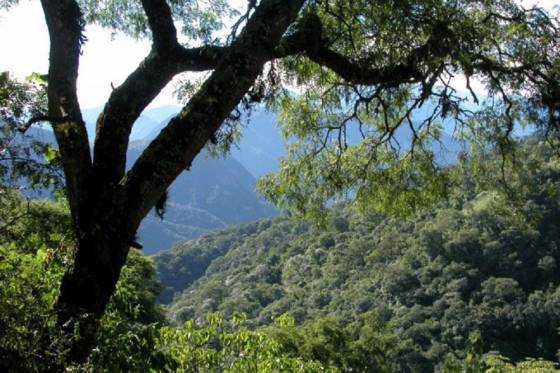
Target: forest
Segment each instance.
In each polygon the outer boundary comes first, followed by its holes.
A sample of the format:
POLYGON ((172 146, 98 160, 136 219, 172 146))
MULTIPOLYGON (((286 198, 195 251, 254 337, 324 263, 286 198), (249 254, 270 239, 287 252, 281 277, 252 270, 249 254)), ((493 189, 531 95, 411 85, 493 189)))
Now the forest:
MULTIPOLYGON (((36 0, 49 47, 42 57, 46 71, 27 71, 23 77, 6 70, 0 74, 0 372, 318 372, 491 373, 560 371, 560 39, 560 10, 512 0, 102 0, 36 0), (117 71, 128 57, 110 58, 92 41, 98 32, 144 44, 143 57, 118 81, 107 81, 106 102, 91 109, 82 105, 88 89, 81 77, 92 72, 100 81, 104 73, 85 63, 92 54, 109 60, 117 71), (178 108, 155 120, 153 103, 173 85, 178 108)), ((0 15, 21 17, 22 0, 0 0, 0 15)), ((10 58, 25 49, 7 52, 10 58)), ((17 61, 5 70, 19 69, 17 61)))
MULTIPOLYGON (((483 164, 474 157, 466 157, 452 169, 458 180, 448 198, 431 207, 403 217, 361 213, 342 201, 330 208, 324 224, 279 217, 228 228, 176 246, 150 257, 132 251, 103 318, 96 345, 87 364, 72 368, 80 371, 319 372, 433 372, 554 372, 560 341, 560 279, 557 274, 560 202, 560 159, 549 143, 537 138, 524 139, 518 149, 516 167, 500 174, 501 158, 485 152, 483 164)), ((10 188, 2 193, 3 218, 1 250, 0 353, 3 371, 44 371, 50 361, 42 346, 45 335, 58 336, 50 339, 47 354, 60 357, 64 336, 57 330, 52 305, 63 270, 72 252, 71 222, 65 201, 29 200, 10 188)))
MULTIPOLYGON (((524 160, 519 174, 508 177, 509 195, 489 187, 500 179, 473 182, 473 170, 467 162, 457 167, 465 182, 453 191, 448 201, 409 217, 364 216, 343 205, 336 206, 330 211, 326 228, 282 218, 266 220, 213 234, 154 256, 164 287, 162 300, 169 303, 169 315, 174 321, 203 320, 207 312, 219 312, 228 317, 243 311, 250 325, 261 327, 269 325, 279 316, 288 315, 297 323, 314 328, 337 327, 358 345, 383 347, 385 357, 396 372, 432 372, 453 357, 459 357, 476 342, 482 352, 496 351, 516 361, 528 356, 556 360, 560 341, 558 332, 560 301, 556 264, 558 260, 558 188, 560 164, 545 144, 528 140, 519 156, 524 160)), ((348 358, 348 347, 332 346, 333 350, 348 358)), ((500 166, 496 160, 492 170, 485 171, 493 174, 500 166)))

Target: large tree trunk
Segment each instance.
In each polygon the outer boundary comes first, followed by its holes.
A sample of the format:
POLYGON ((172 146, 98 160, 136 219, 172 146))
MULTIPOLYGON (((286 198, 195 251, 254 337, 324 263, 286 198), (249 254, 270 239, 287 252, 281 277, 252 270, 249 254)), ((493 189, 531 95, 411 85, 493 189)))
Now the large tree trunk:
POLYGON ((79 240, 72 267, 63 276, 55 308, 57 315, 57 325, 63 332, 63 337, 68 338, 69 350, 64 359, 69 362, 81 364, 86 362, 92 349, 96 343, 96 338, 100 320, 113 293, 122 268, 126 260, 130 241, 120 237, 116 237, 107 232, 100 230, 93 234, 89 234, 79 240))
POLYGON ((72 260, 72 266, 67 269, 62 278, 55 306, 58 330, 62 333, 53 337, 59 339, 52 347, 61 355, 57 357, 58 362, 53 361, 50 369, 54 372, 61 371, 68 365, 86 363, 95 344, 100 321, 114 291, 137 228, 122 212, 122 203, 117 200, 98 196, 97 206, 92 207, 88 219, 82 219, 82 223, 90 227, 83 229, 76 229, 76 246, 72 260))

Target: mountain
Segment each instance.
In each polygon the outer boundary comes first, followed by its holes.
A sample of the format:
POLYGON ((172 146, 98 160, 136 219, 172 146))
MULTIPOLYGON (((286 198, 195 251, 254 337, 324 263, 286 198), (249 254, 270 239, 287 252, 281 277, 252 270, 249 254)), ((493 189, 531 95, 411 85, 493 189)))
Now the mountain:
MULTIPOLYGON (((143 245, 146 254, 151 254, 160 250, 168 248, 180 241, 194 238, 218 228, 223 228, 229 225, 253 221, 260 218, 273 216, 277 213, 273 208, 258 197, 255 190, 256 179, 238 162, 232 158, 208 158, 201 154, 195 160, 190 170, 182 173, 174 182, 169 189, 166 213, 162 221, 151 212, 143 221, 138 231, 139 240, 143 245)), ((127 153, 128 167, 139 157, 147 142, 132 142, 127 153)))
MULTIPOLYGON (((240 122, 243 127, 243 135, 239 143, 233 146, 230 155, 238 161, 256 178, 276 170, 279 158, 285 155, 284 142, 276 125, 276 115, 268 111, 263 107, 256 106, 250 114, 244 114, 240 122)), ((133 125, 130 141, 147 141, 156 137, 162 129, 166 126, 170 119, 180 111, 180 107, 172 105, 146 109, 133 125)), ((83 110, 83 115, 91 142, 94 138, 96 121, 103 108, 97 107, 83 110)))
MULTIPOLYGON (((145 140, 153 130, 161 121, 159 120, 160 116, 158 115, 159 111, 155 109, 153 110, 145 111, 136 121, 131 132, 130 141, 145 140)), ((95 108, 90 108, 82 110, 83 119, 86 123, 86 127, 90 141, 93 142, 95 135, 95 128, 97 119, 104 107, 97 107, 95 108)), ((162 110, 166 110, 165 106, 162 110)))
MULTIPOLYGON (((276 210, 258 196, 255 189, 256 181, 253 175, 249 172, 234 158, 208 158, 202 153, 195 160, 190 170, 182 173, 170 187, 166 213, 162 221, 151 212, 144 220, 138 230, 139 241, 143 244, 145 254, 152 254, 160 250, 170 248, 179 241, 192 239, 214 230, 230 225, 253 221, 265 217, 270 217, 276 215, 276 210)), ((55 144, 52 131, 32 127, 27 133, 26 138, 55 144)), ((127 166, 130 167, 147 145, 148 141, 131 141, 127 155, 127 166)), ((29 197, 48 197, 52 194, 48 191, 33 191, 28 192, 29 197)), ((84 118, 90 118, 97 115, 99 108, 85 111, 84 118)), ((150 132, 154 128, 148 128, 150 132)))
MULTIPOLYGON (((152 212, 144 220, 138 230, 138 238, 143 245, 145 254, 151 254, 173 246, 180 241, 192 239, 219 228, 272 216, 277 213, 273 208, 258 197, 255 188, 256 182, 255 177, 274 170, 283 145, 278 132, 273 127, 274 117, 260 113, 254 117, 263 119, 258 124, 262 122, 266 133, 260 133, 248 128, 245 142, 226 159, 216 159, 208 158, 201 154, 195 160, 190 170, 182 173, 170 187, 165 217, 162 221, 152 212), (236 159, 239 155, 241 162, 236 159)), ((135 123, 131 133, 129 149, 127 155, 127 164, 129 168, 148 144, 181 108, 172 105, 146 109, 135 123)), ((91 142, 94 138, 96 120, 103 108, 98 107, 83 110, 83 115, 91 142)))
POLYGON ((151 118, 159 123, 166 122, 173 116, 179 112, 181 108, 175 105, 165 105, 160 107, 150 108, 146 109, 142 114, 151 118))
MULTIPOLYGON (((286 154, 285 147, 285 141, 280 134, 280 130, 276 126, 276 114, 268 111, 263 107, 257 106, 250 112, 243 114, 241 120, 242 132, 242 136, 238 144, 233 144, 230 156, 239 161, 256 179, 277 169, 279 159, 286 154)), ((144 111, 143 115, 155 119, 159 120, 160 124, 152 128, 151 132, 147 135, 146 139, 151 139, 156 137, 169 121, 181 108, 173 106, 164 106, 164 107, 152 109, 144 111)))
MULTIPOLYGON (((241 119, 243 134, 239 144, 233 146, 230 156, 226 159, 209 159, 201 155, 197 157, 191 170, 180 175, 169 190, 168 211, 163 221, 151 213, 140 226, 138 234, 147 255, 168 248, 180 241, 195 238, 216 229, 275 215, 275 211, 272 207, 260 200, 255 191, 256 178, 276 170, 279 158, 285 155, 285 142, 276 126, 276 115, 268 111, 263 107, 257 106, 249 113, 244 114, 241 119)), ((170 105, 145 110, 136 122, 131 133, 131 141, 127 157, 128 167, 137 159, 141 152, 179 110, 177 106, 170 105)), ((83 110, 83 115, 91 140, 95 131, 95 122, 103 107, 98 107, 83 110)), ((451 137, 444 134, 443 140, 439 146, 451 149, 450 155, 442 158, 451 162, 455 159, 459 146, 451 137)), ((407 134, 405 129, 397 134, 405 146, 407 134)), ((350 131, 350 141, 358 141, 357 134, 350 131)))
POLYGON ((286 155, 285 145, 285 141, 280 134, 280 130, 276 127, 276 114, 272 113, 261 107, 256 107, 249 116, 246 116, 241 120, 244 125, 242 138, 237 146, 232 147, 231 155, 235 158, 256 177, 258 178, 268 173, 275 172, 278 168, 278 160, 282 157, 286 155))
POLYGON ((56 146, 56 141, 53 132, 45 129, 40 124, 27 129, 24 134, 8 126, 0 118, 0 194, 2 194, 5 188, 15 188, 28 198, 35 199, 45 199, 52 198, 54 189, 52 184, 55 180, 59 181, 61 176, 60 172, 54 168, 49 167, 45 157, 46 145, 56 146))
MULTIPOLYGON (((285 147, 287 141, 280 135, 280 129, 276 126, 277 115, 262 106, 254 106, 250 112, 242 114, 240 121, 242 128, 242 136, 238 143, 232 146, 230 156, 236 159, 256 178, 277 170, 279 159, 287 155, 285 147)), ((145 110, 134 125, 131 135, 131 141, 148 141, 156 137, 167 124, 171 118, 179 112, 180 107, 172 105, 163 106, 145 110)), ((432 146, 436 153, 438 161, 444 164, 449 164, 455 161, 459 153, 465 150, 466 144, 451 137, 447 132, 443 131, 439 142, 435 142, 432 146)), ((404 150, 411 146, 412 132, 408 126, 402 126, 395 132, 394 145, 404 150)), ((84 116, 91 139, 95 127, 94 123, 102 109, 102 107, 83 110, 84 116)), ((346 134, 349 143, 358 143, 361 139, 360 129, 351 122, 348 126, 348 130, 346 134)), ((416 115, 420 118, 431 113, 430 105, 426 105, 416 115)), ((445 129, 449 131, 453 130, 452 124, 447 123, 445 129)))

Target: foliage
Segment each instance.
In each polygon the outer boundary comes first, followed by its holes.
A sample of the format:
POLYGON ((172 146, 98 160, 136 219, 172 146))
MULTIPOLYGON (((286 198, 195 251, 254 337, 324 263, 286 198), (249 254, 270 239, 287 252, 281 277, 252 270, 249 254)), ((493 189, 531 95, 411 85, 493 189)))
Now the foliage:
MULTIPOLYGON (((524 9, 511 0, 393 0, 251 1, 226 40, 213 40, 229 11, 225 0, 195 1, 43 1, 43 7, 51 39, 48 118, 53 126, 62 155, 76 243, 76 259, 63 278, 57 303, 59 321, 69 330, 82 326, 82 335, 75 335, 69 360, 83 362, 90 353, 100 315, 116 285, 127 249, 142 219, 208 142, 228 143, 235 133, 222 125, 244 96, 255 102, 267 96, 270 105, 282 109, 287 138, 295 140, 278 176, 271 176, 262 183, 269 198, 303 216, 325 216, 325 206, 345 193, 360 207, 409 212, 421 205, 431 205, 447 194, 451 170, 436 159, 435 147, 449 123, 491 142, 500 153, 508 154, 516 126, 531 121, 549 135, 559 134, 559 21, 538 8, 524 9), (82 34, 88 21, 140 38, 151 33, 154 47, 136 70, 113 91, 99 118, 94 148, 91 152, 77 97, 76 84, 80 54, 87 38, 82 34), (214 71, 178 115, 169 122, 129 171, 125 167, 128 136, 136 119, 163 87, 182 71, 214 71), (456 76, 465 76, 471 100, 484 109, 475 115, 449 81, 456 76), (181 22, 189 43, 204 43, 203 47, 186 49, 178 42, 173 21, 181 22), (469 84, 471 77, 483 81, 489 98, 481 103, 469 84), (277 77, 294 81, 305 93, 294 99, 277 77), (404 128, 410 140, 401 148, 395 134, 404 128), (274 72, 277 58, 282 72, 263 79, 264 68, 274 72), (102 261, 87 260, 93 249, 98 251, 102 261), (357 141, 346 139, 353 123, 357 141)), ((444 353, 463 347, 462 335, 476 328, 508 356, 520 353, 550 355, 558 337, 549 326, 556 326, 556 231, 547 223, 557 218, 554 200, 541 183, 525 193, 532 204, 525 209, 511 208, 490 193, 444 209, 425 212, 408 221, 373 220, 346 224, 335 214, 335 229, 319 239, 317 231, 303 226, 302 236, 273 250, 245 254, 250 269, 256 258, 264 259, 256 271, 230 273, 223 283, 238 284, 240 279, 258 284, 254 292, 228 293, 219 280, 210 286, 198 314, 219 306, 229 310, 242 307, 258 322, 289 307, 297 322, 336 310, 344 319, 359 309, 387 308, 386 321, 394 320, 403 342, 397 350, 401 370, 431 369, 444 353), (491 337, 512 322, 517 328, 509 332, 508 341, 520 341, 521 347, 491 337), (350 291, 358 304, 343 302, 350 291), (533 334, 533 321, 546 332, 533 334), (352 229, 376 232, 357 236, 352 229), (465 308, 476 315, 466 319, 465 308)), ((18 1, 3 0, 0 7, 8 8, 18 1)))
MULTIPOLYGON (((242 372, 251 371, 274 372, 336 372, 336 368, 330 365, 330 359, 325 359, 324 364, 310 354, 300 354, 300 350, 287 347, 282 342, 296 330, 286 317, 280 320, 273 330, 250 330, 243 325, 245 318, 239 314, 228 323, 217 314, 207 316, 208 324, 200 328, 191 321, 178 328, 168 326, 161 306, 155 303, 161 289, 152 260, 135 251, 131 251, 122 272, 115 292, 102 319, 96 346, 87 364, 69 369, 94 372, 137 371, 169 372, 185 370, 203 372, 242 372), (274 337, 281 334, 284 340, 274 337)), ((0 349, 0 367, 2 371, 38 372, 47 370, 52 363, 65 364, 59 358, 69 336, 61 335, 56 326, 56 317, 52 309, 60 280, 73 249, 68 211, 58 203, 43 201, 27 201, 15 193, 11 194, 14 211, 2 211, 3 215, 12 215, 12 223, 0 242, 0 349), (27 214, 18 214, 24 208, 27 214)))
POLYGON ((159 277, 164 285, 161 296, 161 302, 166 303, 171 302, 174 293, 185 284, 193 282, 204 274, 207 268, 214 259, 225 254, 234 245, 239 244, 240 240, 239 235, 229 233, 233 230, 236 234, 240 231, 235 228, 230 228, 200 238, 196 240, 187 241, 177 246, 172 252, 168 251, 162 251, 154 256, 158 269, 159 277), (200 246, 204 246, 205 250, 200 250, 200 246))
POLYGON ((552 361, 547 361, 541 358, 526 358, 516 364, 510 362, 508 358, 494 353, 482 354, 480 334, 474 333, 469 336, 469 341, 466 355, 463 359, 459 359, 453 355, 449 355, 444 362, 442 369, 442 373, 518 373, 546 373, 559 372, 558 364, 552 361))
POLYGON ((280 342, 261 330, 253 331, 241 326, 244 320, 243 316, 239 314, 232 318, 231 324, 225 322, 220 314, 208 314, 207 323, 204 327, 197 327, 193 321, 186 321, 181 328, 168 327, 162 329, 159 341, 159 348, 165 351, 172 367, 172 371, 215 372, 337 372, 334 368, 326 366, 315 360, 307 360, 291 353, 285 353, 280 342))
MULTIPOLYGON (((558 244, 560 237, 557 225, 560 209, 557 191, 560 185, 560 167, 555 152, 544 142, 530 138, 517 151, 515 164, 501 172, 502 158, 479 155, 465 156, 453 171, 459 185, 450 192, 450 200, 406 218, 358 214, 348 206, 338 206, 328 214, 325 228, 279 218, 255 223, 219 233, 220 239, 233 242, 226 254, 213 259, 203 277, 185 279, 183 292, 178 285, 182 278, 166 271, 165 262, 182 263, 188 272, 188 263, 182 260, 180 250, 168 251, 165 261, 156 258, 162 278, 170 279, 177 294, 170 308, 170 315, 179 321, 190 318, 202 322, 205 313, 219 311, 228 316, 240 311, 247 313, 248 319, 257 325, 269 325, 274 318, 286 312, 300 324, 335 315, 339 322, 351 325, 369 312, 375 311, 382 325, 372 330, 377 333, 390 324, 397 336, 396 346, 383 348, 396 371, 411 372, 431 372, 451 353, 463 354, 470 333, 478 331, 482 337, 483 351, 495 350, 516 361, 527 356, 554 359, 560 344, 560 338, 557 331, 560 326, 559 309, 560 280, 556 268, 560 255, 558 244)), ((368 337, 363 328, 357 328, 352 337, 356 342, 368 337)), ((204 256, 208 248, 193 241, 189 247, 204 256)), ((204 242, 211 242, 219 237, 210 235, 204 242)))
MULTIPOLYGON (((164 279, 171 279, 170 289, 180 290, 182 280, 192 285, 174 300, 170 311, 181 327, 166 325, 162 309, 155 301, 160 290, 152 260, 132 251, 102 322, 96 347, 84 371, 93 371, 308 372, 324 371, 403 372, 427 372, 438 368, 445 372, 555 372, 553 360, 559 345, 559 280, 556 274, 558 231, 555 225, 560 210, 557 194, 560 171, 556 157, 545 144, 532 139, 519 149, 519 167, 506 173, 514 199, 487 188, 495 175, 488 170, 474 182, 468 177, 451 202, 407 219, 358 215, 346 206, 336 206, 328 217, 328 230, 280 218, 228 229, 157 257, 159 271, 170 271, 185 265, 187 258, 191 265, 200 265, 207 271, 185 269, 182 274, 166 273, 164 279), (482 353, 497 350, 501 355, 482 353)), ((68 234, 70 223, 66 208, 57 203, 42 201, 27 202, 13 192, 12 203, 29 212, 20 216, 13 210, 16 219, 0 243, 0 286, 1 364, 4 370, 40 371, 57 356, 66 336, 58 335, 50 306, 55 299, 57 286, 73 246, 68 234), (49 349, 39 347, 48 340, 49 349)), ((477 164, 474 157, 465 160, 457 167, 461 175, 473 171, 477 164)))
POLYGON ((43 112, 46 105, 45 81, 40 75, 35 73, 29 76, 26 81, 21 82, 11 78, 8 72, 0 74, 0 187, 2 191, 7 187, 23 187, 27 186, 35 188, 56 187, 61 187, 61 177, 58 153, 54 147, 52 141, 40 141, 40 137, 46 137, 37 135, 42 131, 33 129, 26 135, 19 133, 21 129, 26 127, 28 121, 43 112))
POLYGON ((54 315, 51 309, 63 268, 72 247, 72 243, 68 235, 69 219, 67 211, 51 202, 41 201, 33 201, 28 204, 17 192, 5 193, 1 198, 8 199, 12 210, 0 210, 2 221, 6 223, 3 234, 0 239, 0 357, 0 365, 4 371, 33 371, 40 370, 45 361, 58 353, 56 343, 45 350, 42 345, 48 335, 56 336, 54 315))
POLYGON ((488 367, 486 371, 488 373, 516 373, 520 372, 529 373, 548 373, 559 372, 558 365, 557 363, 550 361, 546 361, 542 359, 527 359, 516 364, 509 363, 509 359, 498 356, 490 356, 485 361, 488 367))
POLYGON ((391 372, 391 363, 387 357, 397 344, 398 338, 394 332, 392 324, 385 322, 376 312, 372 311, 361 315, 356 322, 346 324, 341 318, 331 317, 322 317, 311 319, 304 323, 296 326, 293 318, 284 314, 275 319, 275 323, 270 327, 263 329, 282 342, 285 349, 306 359, 316 360, 345 372, 351 371, 368 372, 391 372))
POLYGON ((499 355, 490 354, 482 359, 481 363, 467 363, 463 361, 449 361, 442 371, 444 373, 529 373, 550 373, 559 372, 558 363, 541 359, 528 358, 515 364, 510 362, 509 359, 499 355))
POLYGON ((101 326, 98 338, 98 346, 94 350, 90 359, 90 365, 94 371, 102 370, 110 372, 123 371, 148 371, 161 365, 162 355, 156 348, 158 328, 166 323, 162 307, 155 302, 158 295, 160 287, 155 275, 155 269, 152 261, 136 251, 131 251, 127 260, 127 264, 123 268, 119 282, 101 322, 101 326))
MULTIPOLYGON (((213 0, 207 1, 203 4, 197 1, 189 0, 174 0, 169 2, 173 16, 176 21, 184 25, 181 31, 188 39, 188 44, 201 42, 208 43, 213 42, 216 37, 215 32, 220 30, 224 27, 224 23, 228 18, 237 13, 230 9, 228 2, 223 0, 213 0)), ((139 2, 126 0, 97 1, 87 0, 78 0, 85 12, 85 21, 97 23, 115 32, 120 31, 130 36, 137 37, 145 37, 150 35, 146 14, 139 2)))
MULTIPOLYGON (((70 219, 67 208, 58 203, 47 201, 27 201, 13 191, 9 196, 14 210, 1 210, 2 218, 12 222, 6 227, 6 235, 0 236, 0 345, 0 366, 3 371, 44 371, 48 365, 54 363, 61 354, 65 339, 70 337, 62 335, 56 327, 56 318, 52 308, 63 271, 68 266, 73 250, 73 243, 70 232, 70 219)), ((161 307, 154 302, 159 292, 159 284, 155 277, 155 267, 149 259, 132 251, 123 270, 121 279, 103 320, 99 335, 98 345, 91 361, 96 367, 105 367, 110 371, 118 370, 133 371, 147 367, 158 357, 152 357, 155 327, 165 322, 161 307)))
POLYGON ((280 113, 279 123, 285 136, 291 143, 289 154, 282 162, 278 172, 263 179, 259 187, 269 199, 299 215, 314 218, 323 217, 331 200, 348 196, 358 207, 382 213, 390 212, 411 213, 419 207, 431 206, 437 200, 447 196, 450 182, 447 166, 465 149, 464 140, 483 140, 501 154, 510 154, 515 137, 520 131, 537 128, 551 137, 557 136, 559 112, 558 94, 560 67, 557 51, 559 37, 558 18, 548 18, 546 12, 536 7, 523 9, 514 1, 440 1, 436 0, 364 1, 321 1, 307 11, 311 26, 337 55, 315 54, 291 56, 279 62, 284 80, 298 87, 298 95, 287 89, 279 89, 268 101, 269 106, 280 113), (484 95, 471 88, 471 78, 484 85, 484 95), (465 87, 452 78, 460 75, 466 78, 465 87), (329 58, 339 58, 340 65, 329 63, 329 58), (385 73, 389 74, 385 81, 374 83, 385 73), (361 76, 364 70, 373 75, 361 76), (399 81, 400 73, 408 78, 399 81), (500 63, 503 68, 492 71, 500 63))

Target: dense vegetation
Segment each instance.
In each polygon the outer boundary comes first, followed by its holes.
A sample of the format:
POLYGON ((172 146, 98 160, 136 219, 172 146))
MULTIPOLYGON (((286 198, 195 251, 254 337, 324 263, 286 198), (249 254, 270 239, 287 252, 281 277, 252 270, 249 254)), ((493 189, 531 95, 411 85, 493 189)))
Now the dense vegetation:
POLYGON ((207 313, 218 311, 229 317, 240 311, 246 313, 251 325, 268 326, 280 315, 287 313, 299 324, 323 322, 340 329, 356 344, 373 336, 387 344, 364 343, 368 348, 384 346, 383 350, 395 371, 429 372, 455 356, 460 358, 469 347, 469 337, 478 333, 482 351, 496 351, 516 361, 526 356, 543 357, 554 360, 560 344, 560 276, 556 267, 560 257, 559 201, 560 163, 544 144, 532 140, 518 154, 514 171, 500 172, 501 158, 479 162, 474 158, 465 158, 456 171, 463 183, 451 193, 449 201, 409 218, 365 216, 340 205, 330 213, 328 227, 321 227, 281 218, 266 220, 217 233, 184 244, 155 258, 166 289, 166 300, 174 292, 179 292, 170 307, 171 317, 179 322, 193 318, 201 323, 207 313), (490 189, 490 185, 501 185, 503 193, 490 189))
MULTIPOLYGON (((359 214, 343 203, 335 206, 327 216, 325 227, 279 218, 228 229, 181 245, 155 257, 164 286, 161 298, 168 303, 178 293, 168 312, 179 325, 170 324, 156 301, 161 289, 152 260, 131 251, 104 316, 88 363, 70 368, 79 371, 315 372, 319 371, 422 372, 553 372, 560 341, 560 279, 556 271, 558 262, 560 161, 545 143, 530 139, 507 164, 515 166, 504 170, 501 157, 489 157, 487 151, 462 157, 458 166, 448 170, 456 184, 445 201, 412 217, 387 217, 359 214)), ((68 365, 63 354, 74 335, 60 333, 52 307, 62 275, 74 251, 68 207, 62 202, 27 200, 9 183, 2 183, 0 191, 0 367, 1 371, 36 372, 68 365)), ((39 144, 34 148, 11 140, 3 145, 13 152, 3 158, 2 179, 18 183, 27 178, 32 186, 58 186, 55 149, 39 144)), ((2 127, 13 138, 13 126, 2 127)))
MULTIPOLYGON (((55 326, 55 317, 52 307, 63 271, 67 264, 73 248, 70 232, 70 219, 67 208, 63 204, 45 201, 27 201, 17 193, 1 195, 3 205, 10 204, 12 210, 1 209, 0 218, 1 223, 9 222, 0 238, 0 347, 0 366, 2 371, 11 372, 44 371, 47 367, 63 363, 59 361, 65 338, 72 338, 59 333, 55 326)), ((163 309, 154 302, 160 288, 155 278, 155 270, 150 260, 137 253, 132 252, 123 271, 121 280, 105 316, 100 334, 98 347, 92 357, 92 363, 101 364, 110 371, 130 360, 149 357, 151 353, 149 331, 153 326, 164 322, 163 309), (137 336, 143 336, 144 345, 135 343, 137 336)))
MULTIPOLYGON (((191 371, 206 372, 227 371, 231 372, 266 371, 314 372, 323 370, 328 364, 298 356, 297 351, 287 349, 280 339, 265 331, 251 331, 243 326, 244 317, 238 316, 227 323, 217 314, 207 316, 208 324, 203 329, 188 322, 180 329, 167 325, 162 307, 155 302, 160 288, 155 276, 155 268, 151 259, 132 251, 123 270, 116 290, 102 320, 96 346, 87 365, 72 367, 73 371, 98 372, 170 372, 191 371)), ((14 210, 0 210, 0 222, 11 221, 0 238, 0 351, 0 371, 5 372, 41 372, 66 364, 62 359, 67 339, 75 336, 62 335, 56 327, 55 316, 52 307, 63 271, 73 248, 69 233, 70 220, 67 208, 60 203, 44 201, 27 201, 15 192, 1 195, 2 203, 10 203, 14 210)), ((291 326, 290 320, 285 318, 278 321, 275 331, 279 332, 291 326)))
MULTIPOLYGON (((459 185, 451 191, 449 201, 411 217, 365 216, 340 203, 330 211, 326 227, 279 218, 228 229, 179 246, 155 257, 164 286, 163 299, 170 302, 173 292, 180 292, 168 310, 176 326, 165 319, 164 310, 156 301, 161 289, 153 260, 131 251, 101 325, 96 344, 88 364, 73 367, 78 371, 316 372, 320 371, 419 372, 438 370, 445 372, 555 372, 554 358, 560 345, 560 279, 557 273, 560 205, 557 193, 560 181, 560 162, 548 146, 533 139, 520 148, 514 170, 500 176, 501 159, 480 159, 465 156, 454 171, 459 185), (528 356, 551 360, 523 360, 528 356)), ((14 189, 4 188, 0 196, 0 283, 0 367, 3 371, 34 372, 65 365, 62 351, 73 336, 59 333, 52 308, 61 276, 74 249, 67 206, 62 202, 27 200, 14 189)))

